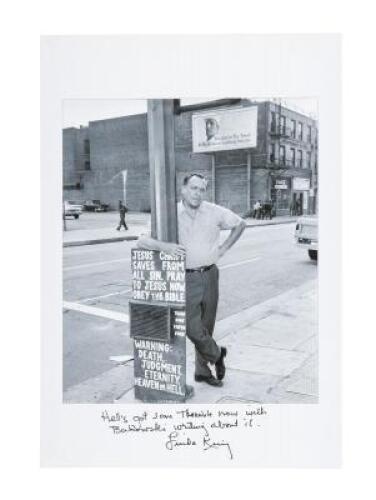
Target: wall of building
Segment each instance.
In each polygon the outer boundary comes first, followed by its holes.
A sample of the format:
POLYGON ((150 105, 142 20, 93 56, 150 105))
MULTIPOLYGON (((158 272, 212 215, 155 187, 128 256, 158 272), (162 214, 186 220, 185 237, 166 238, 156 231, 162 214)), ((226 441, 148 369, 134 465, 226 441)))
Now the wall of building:
POLYGON ((73 128, 68 128, 63 130, 63 183, 64 187, 67 186, 75 185, 77 181, 76 172, 76 135, 77 129, 73 128))
POLYGON ((268 102, 268 124, 266 138, 267 136, 268 167, 275 173, 271 175, 271 186, 276 185, 274 182, 284 178, 287 179, 288 190, 276 192, 272 186, 271 196, 275 199, 277 195, 284 198, 288 193, 289 203, 283 206, 287 207, 279 211, 280 214, 286 214, 290 211, 287 205, 290 205, 294 199, 298 199, 302 196, 306 201, 304 209, 304 213, 311 212, 315 205, 315 197, 310 190, 301 191, 294 188, 294 178, 300 178, 309 179, 310 183, 309 186, 316 192, 317 188, 316 176, 312 174, 315 170, 317 163, 317 124, 312 118, 274 103, 268 102), (285 117, 286 129, 285 133, 272 134, 272 112, 275 112, 277 119, 277 130, 280 131, 281 122, 281 117, 285 117), (284 146, 286 154, 286 166, 281 164, 280 146, 284 146), (275 154, 274 165, 271 161, 272 143, 276 146, 274 150, 275 154), (299 138, 299 122, 303 124, 303 137, 299 138), (296 124, 296 133, 294 138, 292 132, 292 119, 296 124), (299 165, 299 151, 302 151, 302 166, 299 165), (295 166, 293 163, 292 147, 295 151, 295 166), (310 163, 308 163, 307 156, 308 151, 310 154, 310 163), (308 134, 309 126, 311 129, 311 135, 310 139, 308 134))
POLYGON ((90 160, 90 156, 85 154, 85 140, 88 140, 89 134, 88 127, 75 128, 71 127, 63 130, 63 200, 75 200, 80 201, 84 200, 84 181, 88 180, 90 173, 85 170, 85 162, 90 160))
POLYGON ((303 153, 303 164, 302 168, 297 169, 296 175, 300 174, 303 176, 307 174, 307 170, 310 171, 315 163, 317 151, 317 126, 315 120, 294 111, 278 105, 274 103, 268 103, 269 113, 268 111, 267 140, 267 150, 270 154, 270 146, 272 143, 277 144, 276 159, 279 160, 279 146, 286 146, 286 159, 288 163, 292 160, 291 148, 295 148, 297 160, 297 153, 300 149, 303 153), (271 115, 272 111, 276 112, 278 116, 284 116, 286 119, 286 135, 271 135, 271 115), (298 124, 300 121, 303 125, 303 137, 301 140, 297 135, 294 139, 291 135, 292 126, 290 121, 295 120, 297 127, 296 134, 298 134, 298 124), (311 152, 311 163, 309 166, 306 160, 307 157, 306 152, 311 152), (311 127, 311 139, 308 141, 308 127, 311 127))
POLYGON ((149 179, 147 132, 147 123, 146 114, 120 118, 90 122, 89 128, 91 167, 93 176, 90 185, 93 194, 92 198, 98 199, 114 208, 118 206, 119 199, 123 201, 134 210, 141 211, 150 210, 149 179))
MULTIPOLYGON (((90 122, 88 127, 84 128, 86 134, 80 133, 83 129, 76 129, 76 155, 77 161, 74 167, 77 175, 82 177, 81 189, 74 193, 75 199, 83 200, 98 199, 104 203, 109 204, 111 208, 116 209, 120 200, 124 201, 132 210, 143 211, 150 210, 147 122, 146 114, 90 122), (89 139, 90 147, 90 155, 85 154, 85 139, 89 139), (90 159, 90 170, 86 169, 85 162, 90 159)), ((64 150, 64 168, 68 168, 71 176, 72 168, 71 153, 72 149, 70 136, 75 134, 67 132, 67 128, 64 132, 64 141, 68 142, 64 150)), ((72 198, 73 193, 65 191, 63 196, 72 198)))

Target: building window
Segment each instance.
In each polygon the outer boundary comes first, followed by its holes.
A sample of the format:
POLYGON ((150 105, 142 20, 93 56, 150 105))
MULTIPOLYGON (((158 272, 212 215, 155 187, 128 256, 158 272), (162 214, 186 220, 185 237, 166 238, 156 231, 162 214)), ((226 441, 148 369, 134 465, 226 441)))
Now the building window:
POLYGON ((271 163, 274 163, 276 159, 275 150, 275 143, 271 143, 270 146, 270 152, 269 159, 271 163))
POLYGON ((295 167, 296 157, 296 153, 295 148, 290 148, 291 160, 291 166, 294 167, 295 167))
POLYGON ((85 161, 84 168, 86 171, 89 170, 91 170, 90 161, 85 161))
POLYGON ((303 166, 303 154, 302 150, 298 150, 298 156, 297 158, 298 162, 297 166, 300 168, 304 167, 303 166))
POLYGON ((281 116, 280 119, 280 132, 282 135, 286 135, 286 118, 285 116, 281 116))
POLYGON ((303 140, 303 124, 304 123, 300 122, 298 124, 298 138, 299 140, 303 140))
POLYGON ((280 158, 280 162, 281 164, 285 164, 286 162, 286 150, 285 146, 280 146, 279 153, 280 158))
POLYGON ((312 128, 313 127, 309 126, 308 127, 307 142, 311 143, 312 135, 312 128))
POLYGON ((296 120, 291 120, 291 136, 292 138, 296 138, 296 120))
POLYGON ((308 151, 306 153, 306 168, 311 168, 311 153, 312 152, 308 151))
POLYGON ((84 154, 89 155, 90 153, 90 141, 87 139, 85 139, 84 142, 84 154))
POLYGON ((277 130, 277 116, 276 112, 272 111, 271 114, 271 132, 276 132, 277 130))

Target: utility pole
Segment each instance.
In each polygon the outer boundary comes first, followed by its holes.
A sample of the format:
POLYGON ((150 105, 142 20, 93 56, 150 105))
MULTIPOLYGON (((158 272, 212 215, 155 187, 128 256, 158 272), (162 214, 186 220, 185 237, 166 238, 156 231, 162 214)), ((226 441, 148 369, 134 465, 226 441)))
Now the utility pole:
POLYGON ((149 154, 151 197, 152 237, 159 240, 169 242, 177 242, 176 185, 174 138, 174 107, 176 104, 174 100, 160 99, 158 100, 148 100, 148 123, 149 145, 149 154))
MULTIPOLYGON (((135 398, 145 402, 185 402, 193 393, 187 390, 186 381, 186 323, 185 300, 185 257, 178 257, 159 251, 142 251, 135 248, 132 252, 132 298, 130 302, 130 314, 131 336, 134 340, 134 360, 135 398)), ((174 243, 178 240, 177 221, 175 165, 174 117, 177 107, 177 100, 148 100, 148 120, 152 237, 161 241, 174 243)))

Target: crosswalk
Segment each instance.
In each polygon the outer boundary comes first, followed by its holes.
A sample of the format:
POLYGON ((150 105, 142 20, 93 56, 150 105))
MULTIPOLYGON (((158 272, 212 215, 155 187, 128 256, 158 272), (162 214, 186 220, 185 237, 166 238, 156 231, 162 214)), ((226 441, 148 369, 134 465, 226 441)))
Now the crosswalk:
POLYGON ((75 302, 63 301, 63 309, 67 310, 71 310, 87 314, 118 321, 125 323, 129 323, 129 315, 125 313, 107 309, 99 308, 95 306, 90 306, 80 303, 75 302))

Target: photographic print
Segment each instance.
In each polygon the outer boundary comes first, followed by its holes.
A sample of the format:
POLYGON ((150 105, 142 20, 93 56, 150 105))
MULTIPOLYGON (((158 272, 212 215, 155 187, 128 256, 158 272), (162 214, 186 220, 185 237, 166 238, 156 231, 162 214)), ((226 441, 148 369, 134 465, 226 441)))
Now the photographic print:
POLYGON ((43 466, 217 467, 338 467, 340 461, 339 351, 340 216, 340 38, 334 35, 202 36, 135 36, 43 37, 41 46, 42 256, 41 416, 41 456, 43 466))
POLYGON ((265 100, 248 98, 190 100, 64 100, 63 156, 64 370, 64 402, 69 403, 130 403, 139 401, 207 403, 317 403, 318 395, 317 265, 318 261, 318 112, 316 99, 293 98, 284 100, 277 97, 265 100))

